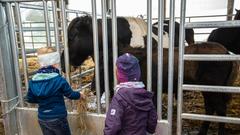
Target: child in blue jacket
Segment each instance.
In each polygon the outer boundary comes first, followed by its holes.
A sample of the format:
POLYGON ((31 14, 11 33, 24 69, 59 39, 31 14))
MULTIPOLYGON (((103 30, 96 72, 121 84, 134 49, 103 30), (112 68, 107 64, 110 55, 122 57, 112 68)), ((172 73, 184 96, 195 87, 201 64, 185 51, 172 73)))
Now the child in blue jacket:
POLYGON ((41 67, 29 82, 29 87, 28 92, 26 98, 27 102, 32 103, 36 103, 39 105, 38 110, 38 120, 42 131, 44 135, 71 135, 71 134, 67 118, 67 112, 64 100, 64 96, 70 99, 76 100, 80 98, 80 92, 74 92, 71 87, 65 79, 59 73, 58 67, 60 60, 60 56, 58 52, 56 52, 54 48, 50 47, 39 48, 37 52, 38 54, 38 60, 41 67))

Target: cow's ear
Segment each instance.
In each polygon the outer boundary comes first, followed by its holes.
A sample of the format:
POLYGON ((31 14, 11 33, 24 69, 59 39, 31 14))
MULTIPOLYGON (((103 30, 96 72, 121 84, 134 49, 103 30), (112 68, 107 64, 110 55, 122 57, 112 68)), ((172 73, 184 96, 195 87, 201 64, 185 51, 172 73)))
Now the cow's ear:
POLYGON ((235 11, 238 12, 240 11, 240 10, 239 10, 235 8, 235 11))

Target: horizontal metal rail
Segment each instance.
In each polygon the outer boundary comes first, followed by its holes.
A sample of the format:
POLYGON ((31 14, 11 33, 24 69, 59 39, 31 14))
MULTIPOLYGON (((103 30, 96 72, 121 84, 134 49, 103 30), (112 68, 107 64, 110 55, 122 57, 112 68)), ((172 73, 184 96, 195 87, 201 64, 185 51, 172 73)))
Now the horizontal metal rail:
POLYGON ((90 69, 85 71, 79 74, 78 74, 71 76, 71 79, 73 79, 77 77, 83 77, 85 75, 94 71, 94 68, 92 68, 90 69))
MULTIPOLYGON (((42 5, 38 5, 26 4, 20 4, 21 9, 22 8, 31 9, 39 10, 43 10, 43 6, 42 5)), ((68 9, 66 9, 66 12, 71 13, 86 14, 90 15, 92 13, 83 11, 68 9)), ((52 11, 52 8, 50 7, 49 6, 48 11, 52 11)), ((56 9, 59 10, 61 9, 56 9)))
POLYGON ((19 96, 17 96, 10 99, 6 100, 0 100, 2 104, 3 103, 8 103, 13 101, 19 98, 19 96))
POLYGON ((89 83, 80 88, 74 90, 76 91, 80 91, 86 88, 91 86, 92 83, 89 83))
POLYGON ((185 54, 184 56, 184 60, 200 61, 240 61, 240 55, 231 55, 229 54, 223 55, 207 54, 185 54))
MULTIPOLYGON (((33 2, 33 0, 0 0, 0 2, 33 2)), ((34 2, 40 1, 39 2, 43 0, 34 0, 34 2)))
MULTIPOLYGON (((20 4, 20 7, 23 8, 30 9, 43 10, 43 6, 39 5, 25 4, 20 4)), ((91 13, 89 12, 76 10, 70 9, 66 9, 66 12, 69 13, 73 13, 84 14, 91 15, 91 13)), ((52 11, 52 8, 50 7, 47 9, 50 11, 52 11)), ((60 11, 59 7, 57 10, 58 11, 60 11)))
MULTIPOLYGON (((91 15, 91 13, 89 12, 82 11, 69 9, 66 9, 66 12, 69 13, 73 13, 84 14, 91 15)), ((99 16, 100 16, 100 15, 99 14, 99 16)))
MULTIPOLYGON (((24 27, 23 26, 22 31, 46 31, 45 28, 46 27, 24 27)), ((54 31, 54 27, 50 27, 50 31, 54 31)), ((15 28, 17 32, 19 31, 18 28, 15 28)), ((59 28, 57 29, 61 30, 63 29, 59 28)), ((53 36, 53 35, 52 34, 52 36, 53 36)))
POLYGON ((196 120, 204 121, 217 122, 227 123, 236 124, 240 124, 240 118, 232 117, 216 116, 208 115, 198 114, 182 113, 181 116, 183 119, 196 120))
MULTIPOLYGON (((36 42, 32 41, 34 42, 28 41, 30 42, 26 42, 24 43, 29 45, 30 43, 32 45, 33 43, 36 47, 36 44, 46 44, 46 42, 36 42)), ((50 42, 53 44, 55 44, 55 42, 50 42)), ((32 47, 31 46, 31 48, 32 48, 32 47)))
POLYGON ((185 24, 185 28, 212 28, 227 27, 240 27, 240 21, 238 20, 235 20, 231 21, 217 21, 201 22, 195 22, 187 23, 185 24))
POLYGON ((10 113, 14 110, 15 110, 18 105, 20 102, 21 101, 17 101, 17 103, 10 108, 10 109, 5 112, 2 113, 1 116, 5 116, 10 113))
MULTIPOLYGON (((26 37, 33 38, 42 38, 46 36, 44 35, 35 35, 31 36, 24 36, 26 39, 26 37)), ((51 37, 54 37, 54 35, 51 35, 51 37)), ((30 42, 24 42, 27 43, 32 43, 30 42)))
POLYGON ((187 84, 183 84, 183 90, 191 91, 195 91, 210 92, 214 92, 229 93, 240 93, 240 87, 226 86, 220 86, 204 85, 197 85, 187 84))
MULTIPOLYGON (((187 21, 188 20, 191 19, 189 20, 193 19, 206 18, 220 17, 225 17, 230 16, 234 17, 235 15, 236 14, 233 14, 229 15, 212 15, 198 16, 187 16, 185 17, 187 21)), ((180 19, 180 17, 178 16, 176 17, 174 18, 176 19, 180 19)), ((153 18, 153 20, 157 20, 159 18, 153 18)), ((166 20, 169 20, 169 18, 166 18, 166 20)), ((146 20, 145 18, 144 20, 146 20)))
MULTIPOLYGON (((36 53, 37 49, 26 49, 26 54, 36 53)), ((60 42, 60 47, 63 48, 62 42, 61 44, 60 42)), ((38 42, 36 44, 40 43, 39 44, 42 42, 38 42)), ((21 50, 22 49, 19 49, 19 53, 21 50)), ((28 42, 31 43, 33 42, 28 42)), ((54 43, 56 42, 51 42, 54 43)), ((19 55, 21 55, 20 53, 19 55)))

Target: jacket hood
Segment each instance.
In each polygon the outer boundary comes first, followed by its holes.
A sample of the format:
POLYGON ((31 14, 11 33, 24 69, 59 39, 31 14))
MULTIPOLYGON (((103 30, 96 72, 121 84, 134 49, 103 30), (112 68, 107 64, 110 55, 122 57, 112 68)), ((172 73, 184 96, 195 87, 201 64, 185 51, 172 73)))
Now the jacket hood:
POLYGON ((38 97, 47 97, 55 94, 57 91, 61 86, 60 81, 61 83, 61 76, 57 73, 39 73, 35 74, 29 84, 31 87, 33 94, 38 97))
POLYGON ((117 94, 122 97, 122 99, 126 101, 128 103, 133 107, 139 110, 143 111, 147 111, 151 110, 154 106, 152 100, 152 93, 144 89, 145 86, 144 85, 142 82, 126 82, 124 83, 120 83, 120 84, 116 86, 117 94))

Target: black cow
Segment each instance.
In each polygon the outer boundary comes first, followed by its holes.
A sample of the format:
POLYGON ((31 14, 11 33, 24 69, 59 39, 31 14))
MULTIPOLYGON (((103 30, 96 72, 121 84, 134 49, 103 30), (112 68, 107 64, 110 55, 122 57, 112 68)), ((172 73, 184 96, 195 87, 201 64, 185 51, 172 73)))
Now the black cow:
MULTIPOLYGON (((141 68, 143 82, 146 84, 147 60, 146 56, 147 56, 146 49, 147 37, 146 33, 147 29, 147 24, 143 20, 134 18, 129 18, 117 17, 118 43, 118 54, 121 55, 126 52, 130 53, 134 55, 139 59, 141 68)), ((210 62, 188 61, 185 62, 184 83, 193 84, 223 85, 228 85, 229 78, 234 70, 233 62, 210 62)), ((68 28, 68 41, 70 60, 70 64, 74 66, 80 66, 83 62, 89 56, 93 56, 93 43, 92 20, 90 16, 85 16, 76 18, 71 22, 68 28)), ((205 103, 206 114, 212 114, 215 112, 219 115, 223 116, 226 115, 226 106, 230 98, 229 94, 219 93, 213 93, 203 92, 204 99, 205 103)), ((187 46, 185 52, 191 54, 191 53, 204 54, 226 54, 229 52, 222 45, 215 43, 211 43, 207 42, 197 45, 187 46)), ((100 84, 101 94, 104 90, 103 63, 103 53, 102 34, 101 27, 102 21, 98 19, 98 24, 99 52, 100 62, 99 66, 100 70, 100 84)), ((154 102, 156 105, 157 93, 156 94, 157 86, 157 49, 157 41, 153 36, 153 64, 152 79, 153 81, 152 86, 153 86, 152 90, 154 94, 154 102)), ((113 76, 112 47, 111 26, 110 19, 108 19, 108 33, 109 63, 108 61, 109 69, 109 81, 110 85, 111 95, 113 94, 113 76)), ((167 88, 167 84, 168 78, 167 74, 168 72, 167 66, 168 60, 168 49, 164 47, 164 57, 163 92, 166 92, 167 88)), ((174 92, 177 93, 178 49, 179 48, 175 48, 174 75, 174 92)), ((206 135, 208 128, 209 124, 208 122, 204 122, 200 130, 199 135, 206 135)), ((224 124, 220 124, 219 129, 219 135, 224 135, 225 133, 224 124)), ((62 56, 62 65, 64 65, 64 60, 62 56)))
MULTIPOLYGON (((208 41, 213 42, 217 42, 223 45, 230 51, 236 54, 240 54, 240 27, 234 27, 230 28, 219 28, 212 31, 208 38, 208 41)), ((237 12, 234 18, 234 20, 240 20, 240 10, 237 10, 236 8, 236 12, 237 12)))
MULTIPOLYGON (((194 42, 194 30, 191 28, 189 28, 185 30, 185 39, 188 44, 189 45, 190 45, 194 44, 195 40, 194 42)), ((179 34, 180 24, 177 22, 175 22, 175 33, 174 42, 174 46, 177 47, 179 46, 179 34)), ((170 21, 168 20, 164 20, 164 25, 163 30, 168 33, 169 33, 170 21)), ((158 35, 158 22, 157 22, 153 24, 153 33, 157 35, 158 35)))

